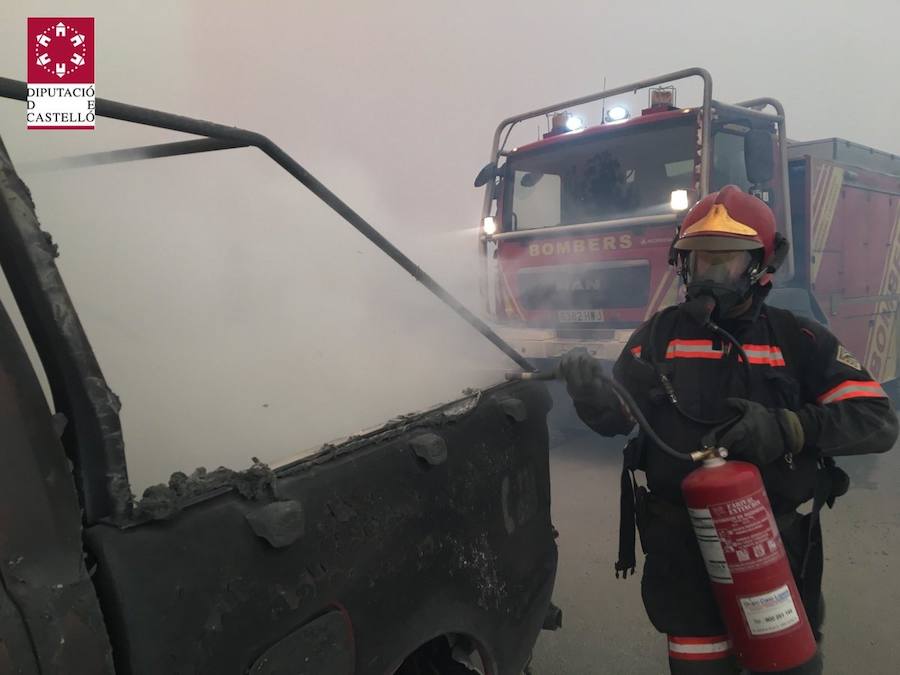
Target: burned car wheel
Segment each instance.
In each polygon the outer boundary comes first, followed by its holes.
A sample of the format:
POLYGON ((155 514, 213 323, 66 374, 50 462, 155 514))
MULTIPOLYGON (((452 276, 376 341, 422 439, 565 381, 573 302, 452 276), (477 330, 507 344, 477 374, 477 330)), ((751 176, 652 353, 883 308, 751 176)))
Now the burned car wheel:
POLYGON ((394 675, 476 675, 484 672, 476 651, 470 647, 471 642, 460 636, 442 636, 431 641, 422 646, 407 658, 394 675), (471 662, 471 667, 467 665, 461 661, 471 662))

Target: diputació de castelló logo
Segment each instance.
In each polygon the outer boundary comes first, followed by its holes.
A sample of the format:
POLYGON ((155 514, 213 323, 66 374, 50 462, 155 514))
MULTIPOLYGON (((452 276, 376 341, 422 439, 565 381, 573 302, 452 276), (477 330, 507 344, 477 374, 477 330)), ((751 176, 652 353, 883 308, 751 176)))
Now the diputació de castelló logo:
POLYGON ((29 17, 27 21, 27 38, 28 90, 26 119, 28 129, 93 129, 95 117, 95 34, 93 17, 29 17))

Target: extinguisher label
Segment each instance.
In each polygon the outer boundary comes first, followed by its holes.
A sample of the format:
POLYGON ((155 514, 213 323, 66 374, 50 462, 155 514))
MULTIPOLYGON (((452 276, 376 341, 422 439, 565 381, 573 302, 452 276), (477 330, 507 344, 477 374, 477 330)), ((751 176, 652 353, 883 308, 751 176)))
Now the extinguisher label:
POLYGON ((716 526, 709 509, 695 508, 688 509, 692 524, 708 574, 713 582, 731 584, 733 580, 716 526))
POLYGON ((762 568, 780 561, 785 555, 782 543, 764 491, 762 489, 736 500, 708 506, 715 529, 720 540, 726 562, 731 574, 739 574, 762 568))
POLYGON ((740 598, 741 607, 749 629, 752 635, 765 635, 781 631, 800 623, 800 618, 795 605, 788 585, 784 585, 768 593, 740 598))

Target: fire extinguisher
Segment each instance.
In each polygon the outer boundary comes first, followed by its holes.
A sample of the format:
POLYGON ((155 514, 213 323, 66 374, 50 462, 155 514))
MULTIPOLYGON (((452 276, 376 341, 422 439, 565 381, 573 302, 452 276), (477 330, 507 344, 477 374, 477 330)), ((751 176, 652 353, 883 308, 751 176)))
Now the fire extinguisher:
POLYGON ((759 471, 753 464, 739 461, 725 461, 720 455, 702 459, 702 465, 683 480, 682 491, 717 602, 738 660, 747 669, 761 672, 787 670, 803 664, 814 657, 816 646, 759 471))
MULTIPOLYGON (((688 454, 679 452, 667 445, 654 431, 627 390, 614 380, 603 374, 602 379, 616 391, 646 434, 666 453, 680 460, 702 462, 682 481, 682 490, 690 518, 721 614, 731 640, 734 653, 744 669, 765 672, 787 670, 804 664, 815 656, 816 644, 786 554, 759 471, 753 464, 740 461, 725 461, 727 449, 711 447, 688 454)), ((519 373, 515 379, 554 379, 555 373, 519 373)))

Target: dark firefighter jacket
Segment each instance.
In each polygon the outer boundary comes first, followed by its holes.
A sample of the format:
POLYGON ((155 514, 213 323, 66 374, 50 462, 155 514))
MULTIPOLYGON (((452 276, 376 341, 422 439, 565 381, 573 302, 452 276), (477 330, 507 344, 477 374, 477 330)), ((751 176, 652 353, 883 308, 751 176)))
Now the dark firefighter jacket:
MULTIPOLYGON (((721 325, 740 341, 751 363, 749 384, 735 349, 676 308, 667 310, 635 331, 614 367, 615 378, 627 387, 656 432, 675 449, 684 452, 696 451, 710 428, 687 420, 671 403, 650 361, 654 360, 673 385, 680 406, 697 419, 720 420, 734 414, 724 405, 727 397, 747 398, 773 408, 786 408, 797 412, 804 430, 805 447, 794 459, 794 467, 781 460, 760 468, 775 514, 783 513, 812 498, 818 457, 887 452, 897 437, 898 423, 889 399, 879 385, 824 326, 762 303, 747 316, 721 325)), ((681 504, 680 482, 694 467, 662 453, 648 439, 641 463, 651 492, 670 503, 681 504)), ((610 414, 609 402, 574 401, 581 420, 597 432, 607 436, 630 433, 633 423, 623 414, 610 414)))
MULTIPOLYGON (((663 311, 635 332, 614 367, 615 376, 629 391, 661 439, 680 452, 696 451, 711 428, 685 418, 673 404, 659 373, 671 382, 680 407, 695 418, 714 421, 733 416, 724 401, 730 397, 747 398, 771 408, 787 408, 798 413, 806 443, 790 464, 782 458, 759 468, 815 635, 821 622, 821 581, 823 561, 818 509, 840 492, 832 490, 834 470, 830 457, 889 451, 898 436, 898 420, 883 389, 827 329, 818 324, 758 302, 744 317, 721 324, 742 345, 750 364, 749 381, 736 351, 677 307, 663 311), (796 513, 796 506, 813 499, 814 510, 803 517, 796 513)), ((618 571, 634 568, 634 521, 636 516, 646 557, 641 587, 646 613, 659 631, 673 635, 719 635, 725 633, 701 557, 683 505, 680 483, 695 465, 669 457, 641 434, 629 446, 640 452, 626 453, 626 467, 645 471, 649 497, 637 488, 637 512, 632 497, 633 482, 624 469, 618 571)), ((633 424, 611 391, 605 400, 575 400, 575 407, 583 422, 606 437, 631 432, 633 424)))

